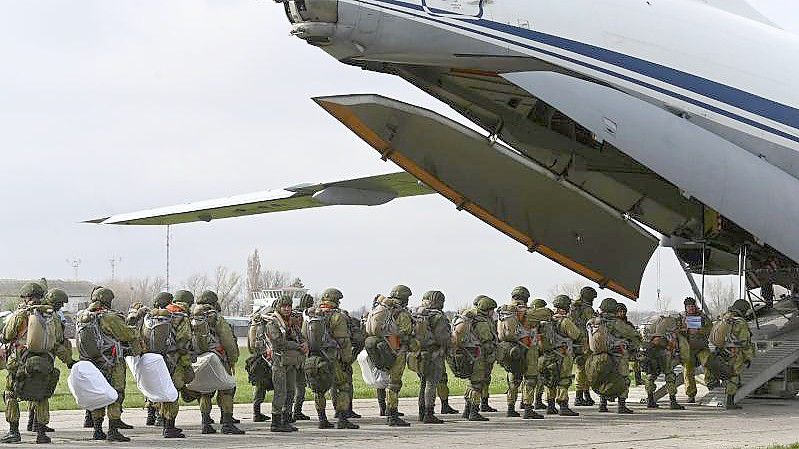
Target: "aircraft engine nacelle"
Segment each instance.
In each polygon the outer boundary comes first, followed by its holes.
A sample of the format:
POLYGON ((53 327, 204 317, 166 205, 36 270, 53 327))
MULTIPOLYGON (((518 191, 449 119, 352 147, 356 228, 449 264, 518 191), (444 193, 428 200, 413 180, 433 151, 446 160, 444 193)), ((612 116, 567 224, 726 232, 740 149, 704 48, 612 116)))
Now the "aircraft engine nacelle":
POLYGON ((329 43, 329 39, 334 35, 338 18, 338 0, 287 0, 283 2, 289 20, 293 25, 291 34, 301 38, 313 44, 322 45, 329 43))

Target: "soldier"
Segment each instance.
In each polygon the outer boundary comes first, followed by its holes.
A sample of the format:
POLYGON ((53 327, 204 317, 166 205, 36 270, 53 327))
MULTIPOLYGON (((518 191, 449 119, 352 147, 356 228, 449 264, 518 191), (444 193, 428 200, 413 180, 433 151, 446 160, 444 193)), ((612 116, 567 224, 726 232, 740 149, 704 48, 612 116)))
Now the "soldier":
POLYGON ((570 409, 568 392, 573 379, 573 341, 580 339, 581 333, 569 316, 571 300, 567 295, 559 295, 552 301, 556 311, 552 318, 557 339, 555 345, 562 356, 560 368, 560 380, 556 388, 547 388, 547 414, 558 414, 562 416, 576 416, 580 414, 570 409), (559 411, 555 406, 555 401, 560 407, 559 411))
POLYGON ((502 306, 499 310, 499 319, 497 325, 498 337, 500 341, 498 345, 504 346, 512 365, 507 373, 506 378, 508 384, 506 417, 518 417, 522 416, 515 409, 520 389, 522 390, 522 398, 521 407, 529 419, 542 416, 535 413, 532 409, 538 373, 538 353, 537 348, 533 343, 532 328, 527 321, 529 291, 526 287, 520 286, 514 288, 511 293, 511 303, 502 306))
POLYGON ((343 294, 337 288, 329 288, 323 291, 319 305, 306 311, 307 319, 303 324, 303 334, 309 345, 308 361, 305 365, 307 379, 314 393, 315 404, 319 421, 318 428, 327 429, 335 427, 327 419, 325 393, 332 388, 336 390, 334 409, 340 413, 335 428, 342 429, 358 429, 359 426, 349 421, 345 412, 349 406, 349 399, 352 394, 346 375, 346 366, 352 364, 352 346, 346 317, 339 308, 343 294))
POLYGON ((434 415, 435 396, 445 368, 444 362, 448 347, 451 333, 451 328, 449 320, 443 311, 445 296, 441 291, 428 291, 423 296, 421 305, 417 309, 414 315, 417 330, 422 329, 422 332, 417 332, 415 336, 420 345, 420 351, 416 353, 419 364, 418 372, 420 383, 418 400, 419 408, 419 421, 425 423, 440 424, 444 422, 434 415))
MULTIPOLYGON (((610 348, 610 354, 616 368, 618 374, 624 383, 623 391, 618 395, 617 413, 622 414, 631 414, 634 412, 626 406, 626 400, 629 390, 629 353, 638 349, 641 345, 641 338, 639 333, 631 326, 618 318, 617 311, 617 302, 612 298, 605 298, 600 305, 600 318, 607 327, 608 333, 618 341, 618 344, 610 348)), ((599 411, 604 412, 608 411, 607 406, 608 396, 601 396, 599 411)))
POLYGON ((94 430, 93 439, 117 442, 127 442, 131 439, 118 432, 124 425, 121 420, 122 406, 125 395, 126 369, 123 357, 127 355, 137 355, 140 351, 138 333, 126 324, 122 315, 112 309, 114 294, 112 290, 101 286, 93 292, 88 308, 80 312, 77 317, 77 339, 81 360, 87 360, 93 363, 103 374, 109 383, 118 393, 117 401, 104 408, 91 411, 94 430), (102 336, 103 343, 99 356, 92 357, 90 352, 83 347, 81 333, 84 328, 102 336), (107 435, 103 430, 102 424, 107 411, 109 419, 109 429, 107 435), (119 347, 123 347, 123 351, 118 351, 119 347))
POLYGON ((497 342, 496 327, 492 317, 498 304, 491 298, 483 294, 475 298, 476 307, 464 311, 463 318, 471 322, 469 326, 455 326, 453 330, 453 341, 458 345, 466 349, 476 357, 472 374, 469 379, 469 385, 465 394, 466 402, 464 417, 472 421, 489 421, 480 414, 480 403, 485 386, 490 381, 489 372, 485 367, 493 364, 497 342), (468 331, 470 335, 461 335, 468 331))
POLYGON ((755 353, 755 347, 752 341, 752 334, 747 321, 743 318, 751 307, 744 299, 738 299, 729 307, 727 312, 719 318, 719 323, 726 323, 728 328, 723 347, 718 346, 717 350, 728 363, 732 374, 725 384, 726 401, 725 407, 728 411, 743 408, 735 402, 735 396, 740 385, 740 374, 751 362, 755 353))
MULTIPOLYGON (((357 356, 364 348, 365 337, 364 330, 359 319, 350 316, 348 311, 340 309, 345 316, 350 334, 352 348, 353 360, 355 360, 357 356)), ((353 397, 352 393, 349 397, 348 409, 344 411, 345 417, 349 419, 363 417, 353 411, 353 397)), ((348 391, 354 391, 352 364, 344 366, 348 385, 349 385, 348 391)), ((335 417, 338 418, 341 413, 337 411, 335 417)), ((336 398, 331 395, 331 399, 335 402, 336 398)), ((331 393, 334 394, 338 391, 334 389, 331 393)))
POLYGON ((679 353, 683 367, 683 372, 686 396, 688 396, 687 403, 694 403, 697 392, 695 373, 696 365, 705 365, 711 354, 708 345, 708 339, 713 322, 697 306, 695 298, 687 297, 684 301, 685 312, 680 315, 681 327, 678 334, 679 348, 679 353))
POLYGON ((248 350, 251 355, 246 362, 245 366, 248 373, 248 380, 255 387, 253 391, 253 422, 264 422, 271 419, 262 413, 261 407, 266 395, 267 391, 273 388, 271 367, 268 361, 269 355, 265 325, 273 311, 266 307, 261 307, 250 316, 250 328, 248 334, 248 350))
POLYGON ((654 396, 656 388, 656 379, 663 373, 670 401, 670 410, 684 410, 683 406, 678 403, 676 399, 677 388, 674 367, 678 363, 676 351, 678 347, 677 332, 677 319, 672 317, 661 317, 650 326, 646 336, 645 347, 641 354, 643 359, 641 366, 647 374, 645 386, 647 394, 647 408, 659 408, 654 396))
POLYGON ((52 307, 42 303, 45 293, 44 288, 37 283, 30 282, 23 285, 19 293, 21 301, 16 311, 7 318, 2 333, 2 342, 8 345, 6 367, 7 371, 6 388, 4 395, 6 420, 9 424, 9 432, 0 439, 1 443, 17 443, 21 441, 19 430, 19 400, 31 400, 31 414, 35 413, 36 423, 33 427, 37 434, 36 443, 50 443, 51 439, 46 435, 47 425, 49 421, 49 400, 56 385, 51 383, 53 376, 58 380, 58 370, 52 365, 52 359, 56 352, 62 351, 57 345, 50 348, 38 343, 36 348, 29 346, 31 342, 28 334, 31 330, 28 325, 30 315, 37 314, 55 331, 56 341, 64 340, 63 333, 58 334, 60 328, 54 323, 58 320, 52 307), (38 361, 37 366, 42 366, 45 370, 27 374, 25 366, 38 361), (36 398, 28 397, 35 394, 36 398))
POLYGON ((290 296, 284 294, 276 303, 276 312, 270 315, 266 325, 266 334, 269 344, 268 355, 272 365, 272 376, 274 391, 272 406, 272 422, 269 431, 276 432, 290 432, 299 430, 288 421, 292 412, 291 406, 292 398, 296 391, 295 382, 305 356, 308 352, 308 347, 301 332, 301 328, 292 323, 292 300, 290 296))
POLYGON ((596 290, 589 286, 585 286, 580 291, 579 298, 574 301, 570 310, 569 316, 580 331, 580 336, 574 345, 574 362, 576 369, 575 389, 576 387, 574 406, 594 406, 595 402, 590 394, 590 389, 585 371, 585 364, 590 351, 588 343, 588 336, 586 328, 588 321, 596 315, 593 306, 593 302, 597 295, 596 290))
MULTIPOLYGON (((142 329, 142 334, 145 351, 158 354, 162 356, 170 373, 173 384, 178 391, 182 391, 187 383, 194 379, 191 363, 190 350, 192 335, 188 306, 185 302, 173 302, 173 296, 166 292, 160 292, 155 299, 153 308, 149 310, 142 329), (163 326, 164 332, 158 332, 159 326, 163 326)), ((179 404, 176 400, 171 403, 160 403, 160 411, 163 421, 163 429, 162 434, 164 438, 185 438, 182 429, 176 427, 175 422, 179 409, 179 404)), ((180 291, 184 301, 186 300, 185 294, 191 292, 180 291)))
POLYGON ((400 418, 398 413, 399 393, 402 387, 402 378, 406 364, 406 355, 409 349, 416 342, 413 336, 413 324, 410 312, 407 308, 409 298, 412 294, 411 290, 405 285, 398 285, 392 288, 388 298, 388 303, 394 304, 391 312, 395 325, 386 336, 396 355, 396 360, 389 370, 390 381, 386 393, 387 417, 386 423, 390 426, 398 426, 405 427, 411 424, 400 418))
MULTIPOLYGON (((535 401, 533 407, 535 409, 544 409, 547 407, 543 402, 543 395, 545 388, 544 382, 541 382, 539 376, 539 382, 537 382, 535 393, 535 401)), ((547 302, 541 298, 537 298, 533 300, 531 305, 532 310, 537 310, 541 309, 546 308, 547 302)), ((543 354, 539 353, 539 357, 543 354)))
MULTIPOLYGON (((207 341, 199 342, 199 346, 206 346, 218 355, 228 374, 233 375, 235 365, 239 355, 238 344, 231 327, 221 314, 217 293, 207 290, 202 292, 200 296, 192 310, 192 331, 196 339, 203 338, 197 330, 206 323, 208 327, 207 341)), ((244 431, 235 426, 233 418, 234 389, 216 391, 216 398, 222 414, 222 425, 221 430, 223 434, 236 435, 244 434, 244 431)), ((199 402, 202 419, 202 434, 212 434, 217 433, 211 423, 211 412, 214 393, 200 394, 199 402)))
MULTIPOLYGON (((291 422, 303 420, 310 420, 310 417, 306 415, 302 412, 303 404, 305 400, 306 388, 306 380, 304 372, 301 367, 297 371, 295 383, 295 389, 291 403, 293 410, 291 422)), ((301 298, 298 305, 298 309, 292 312, 292 324, 296 326, 301 330, 303 321, 303 313, 308 309, 313 307, 314 297, 306 293, 301 298)), ((350 396, 350 401, 353 399, 350 396)))
MULTIPOLYGON (((634 375, 635 386, 639 386, 644 384, 642 377, 639 361, 639 355, 637 351, 630 353, 630 366, 634 375)), ((622 303, 617 303, 617 315, 619 319, 623 321, 631 327, 635 328, 635 326, 627 317, 628 310, 626 305, 622 303)))

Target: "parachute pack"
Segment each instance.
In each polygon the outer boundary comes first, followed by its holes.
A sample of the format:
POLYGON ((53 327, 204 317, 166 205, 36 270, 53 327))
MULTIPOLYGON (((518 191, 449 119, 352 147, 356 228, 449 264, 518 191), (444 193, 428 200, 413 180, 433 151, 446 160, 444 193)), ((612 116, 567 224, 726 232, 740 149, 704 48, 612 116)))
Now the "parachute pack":
POLYGON ((175 349, 176 343, 176 338, 174 329, 172 325, 172 320, 171 313, 164 309, 157 309, 151 311, 148 315, 144 317, 142 325, 142 335, 145 344, 146 352, 158 354, 165 354, 175 349))
POLYGON ((364 350, 366 335, 359 319, 352 317, 346 314, 347 322, 352 348, 353 357, 357 357, 358 354, 364 350))
POLYGON ((456 314, 453 320, 452 331, 451 346, 457 348, 468 348, 479 347, 480 343, 478 338, 475 334, 475 328, 474 317, 467 313, 456 314))
POLYGON ((395 306, 391 300, 387 298, 378 303, 370 312, 366 321, 366 334, 370 336, 394 336, 399 334, 399 329, 394 318, 401 308, 395 306))
POLYGON ((592 353, 599 354, 608 353, 612 351, 623 343, 623 340, 617 338, 612 335, 608 327, 608 321, 600 317, 595 317, 588 321, 587 328, 589 340, 589 346, 592 353))
POLYGON ((28 308, 28 315, 26 335, 26 346, 31 353, 44 354, 50 352, 56 344, 56 325, 55 320, 59 319, 50 306, 35 306, 28 308))
POLYGON ((380 370, 387 370, 391 368, 396 361, 397 355, 388 343, 384 337, 370 336, 365 339, 365 350, 375 367, 380 370))
POLYGON ((507 371, 516 375, 520 375, 524 373, 526 359, 528 348, 521 344, 515 342, 505 341, 501 341, 496 345, 495 357, 497 362, 507 371))
POLYGON ((268 350, 269 344, 266 334, 266 325, 268 321, 268 316, 260 313, 252 314, 248 331, 248 348, 251 353, 259 356, 263 354, 268 350))
POLYGON ((497 327, 498 338, 500 341, 511 342, 517 342, 523 334, 523 327, 519 320, 519 313, 525 313, 514 305, 504 305, 499 309, 497 327))
POLYGON ((732 334, 732 330, 735 322, 735 318, 728 316, 724 316, 713 323, 709 338, 710 342, 717 348, 723 348, 729 346, 737 346, 733 341, 732 334))
POLYGON ((586 360, 586 374, 589 382, 592 388, 597 394, 610 398, 614 398, 623 393, 628 386, 629 380, 620 375, 616 365, 619 361, 619 357, 615 357, 607 352, 589 354, 586 360))
POLYGON ((39 401, 51 397, 55 390, 59 378, 60 372, 54 365, 54 361, 52 356, 48 354, 41 354, 31 353, 26 356, 16 373, 14 387, 14 394, 18 399, 28 401, 39 401))
POLYGON ((332 385, 333 372, 333 368, 331 364, 324 356, 314 355, 310 355, 305 360, 303 364, 303 370, 305 374, 307 383, 313 392, 319 393, 323 393, 330 389, 332 385))
POLYGON ((100 320, 105 311, 95 311, 83 310, 77 315, 76 330, 76 342, 81 360, 103 361, 108 366, 114 365, 117 359, 122 357, 122 351, 121 344, 105 334, 100 327, 100 320))
POLYGON ((330 330, 329 321, 332 314, 333 310, 316 309, 310 312, 306 311, 304 318, 304 324, 310 352, 319 353, 326 349, 338 347, 338 343, 334 340, 330 334, 330 330))
POLYGON ((196 307, 191 319, 191 325, 193 337, 193 346, 198 353, 202 354, 212 350, 218 347, 220 342, 215 330, 217 318, 217 312, 212 306, 206 305, 200 305, 196 307))

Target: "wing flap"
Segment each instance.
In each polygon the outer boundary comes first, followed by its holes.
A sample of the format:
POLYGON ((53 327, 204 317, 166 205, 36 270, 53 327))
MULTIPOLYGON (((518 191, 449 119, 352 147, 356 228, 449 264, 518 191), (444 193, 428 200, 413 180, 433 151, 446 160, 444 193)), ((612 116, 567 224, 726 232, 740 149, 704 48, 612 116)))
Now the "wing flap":
POLYGON ((535 251, 584 276, 629 298, 637 298, 642 274, 658 241, 649 233, 611 208, 540 166, 503 145, 491 142, 483 136, 459 124, 430 111, 373 94, 315 98, 316 102, 379 152, 384 159, 389 159, 466 211, 523 244, 531 251, 535 251))

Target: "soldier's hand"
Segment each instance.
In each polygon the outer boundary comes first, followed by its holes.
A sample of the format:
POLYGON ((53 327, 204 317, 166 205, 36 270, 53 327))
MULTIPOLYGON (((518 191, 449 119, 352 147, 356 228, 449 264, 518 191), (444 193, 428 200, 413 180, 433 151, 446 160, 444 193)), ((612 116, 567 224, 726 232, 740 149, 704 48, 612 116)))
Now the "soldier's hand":
POLYGON ((305 342, 300 345, 301 352, 302 351, 306 357, 309 353, 309 346, 307 342, 305 342))

